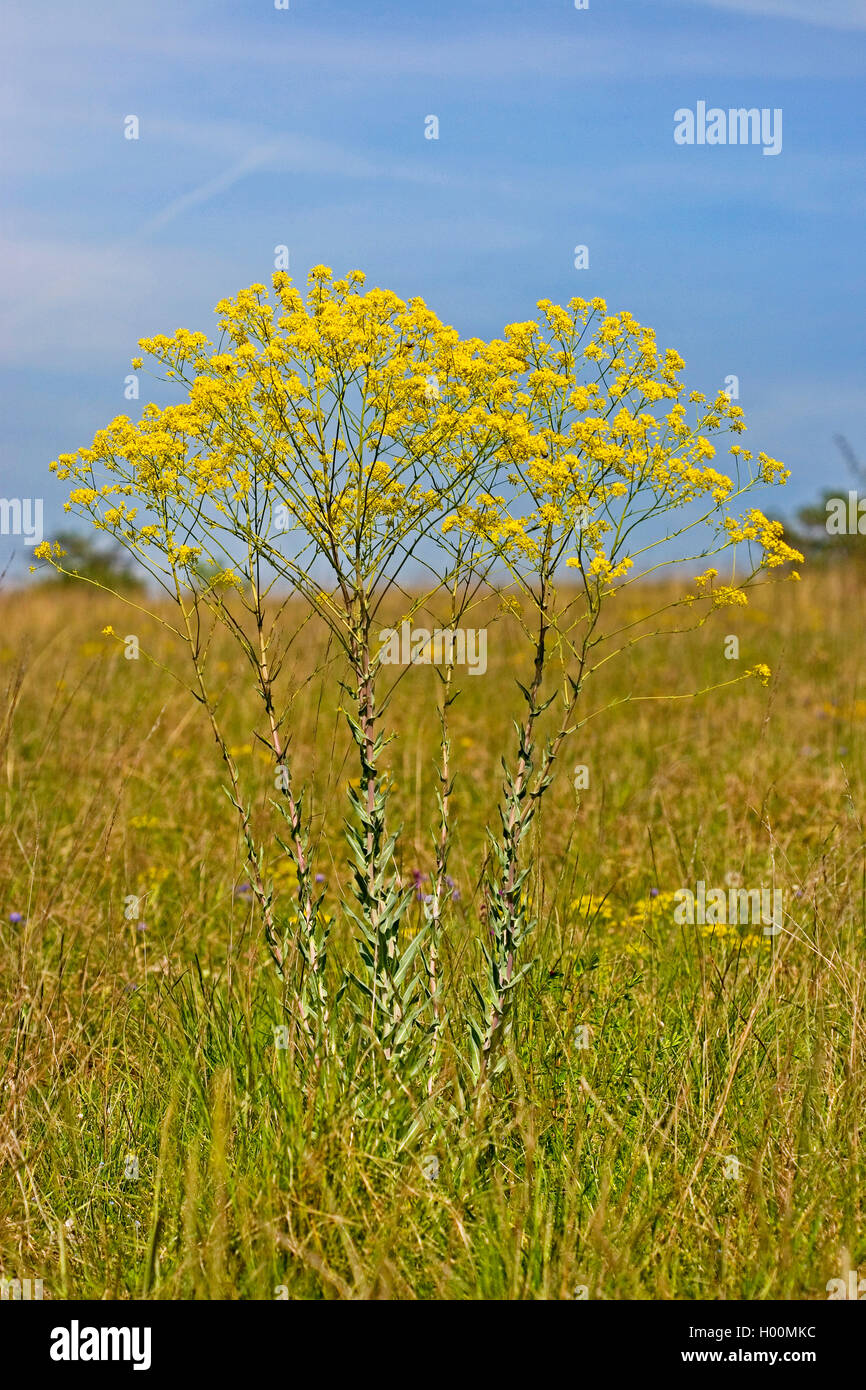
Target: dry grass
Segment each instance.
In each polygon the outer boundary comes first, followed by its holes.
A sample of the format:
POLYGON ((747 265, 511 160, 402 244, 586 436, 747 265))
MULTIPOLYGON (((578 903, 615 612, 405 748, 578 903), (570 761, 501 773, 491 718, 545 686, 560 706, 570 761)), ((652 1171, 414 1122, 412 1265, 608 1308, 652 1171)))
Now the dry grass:
MULTIPOLYGON (((571 749, 534 831, 532 895, 541 921, 532 946, 537 959, 518 1003, 510 1064, 477 1127, 458 1135, 443 1104, 436 1124, 407 1144, 392 1112, 357 1117, 350 1054, 340 1075, 303 1081, 273 1042, 282 1002, 246 896, 235 891, 245 876, 217 756, 200 711, 170 676, 99 636, 107 622, 183 671, 156 631, 98 595, 33 590, 0 598, 2 1093, 0 1104, 0 1274, 42 1278, 53 1296, 290 1297, 564 1297, 823 1298, 827 1281, 866 1261, 864 1131, 865 858, 863 829, 866 674, 856 578, 842 571, 810 576, 718 619, 691 638, 661 638, 609 667, 589 696, 592 709, 627 693, 685 692, 730 677, 723 635, 739 634, 741 668, 765 660, 775 673, 769 690, 752 681, 695 701, 628 703, 591 722, 571 749), (723 883, 728 875, 784 889, 786 928, 771 949, 724 945, 643 906, 650 890, 723 883), (587 763, 592 780, 578 807, 569 769, 587 763), (609 908, 588 918, 574 902, 591 892, 609 908), (128 898, 147 894, 141 915, 125 919, 128 898), (724 1177, 727 1157, 739 1160, 739 1178, 724 1177)), ((449 1027, 460 1045, 460 996, 477 964, 479 874, 511 721, 519 712, 520 650, 512 620, 490 614, 488 674, 467 680, 454 709, 457 833, 452 873, 459 887, 446 962, 456 990, 449 1027)), ((319 632, 304 628, 287 661, 303 684, 290 720, 295 769, 312 787, 316 867, 326 877, 340 955, 353 950, 337 904, 347 877, 342 830, 350 749, 340 722, 338 679, 319 632)), ((434 673, 412 669, 394 695, 391 761, 404 876, 432 869, 434 673)), ((225 682, 224 710, 263 836, 273 774, 254 737, 255 714, 222 651, 213 652, 225 682)), ((293 880, 272 860, 286 904, 293 880)))

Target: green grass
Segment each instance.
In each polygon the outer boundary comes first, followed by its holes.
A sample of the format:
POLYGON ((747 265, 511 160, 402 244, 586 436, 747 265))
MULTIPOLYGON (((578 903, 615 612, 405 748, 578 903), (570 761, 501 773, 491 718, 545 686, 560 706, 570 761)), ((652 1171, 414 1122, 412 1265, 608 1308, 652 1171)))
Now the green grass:
MULTIPOLYGON (((0 600, 2 1090, 0 1094, 0 1275, 43 1279, 49 1297, 263 1298, 530 1298, 824 1298, 826 1282, 866 1263, 863 1058, 866 991, 864 804, 866 681, 854 575, 812 575, 685 638, 663 638, 610 665, 588 698, 592 709, 626 693, 688 692, 765 660, 775 673, 769 690, 752 681, 697 700, 625 704, 591 722, 571 748, 533 832, 531 893, 539 919, 530 974, 516 1000, 509 1064, 471 1121, 452 1119, 446 1089, 413 1133, 414 1104, 400 1093, 358 1112, 366 1045, 338 1012, 341 1067, 302 1077, 273 1034, 287 1017, 247 896, 234 891, 246 877, 217 756, 201 712, 169 676, 98 635, 107 622, 157 652, 161 637, 117 606, 86 594, 32 591, 0 600), (736 874, 751 887, 774 882, 785 890, 786 928, 770 948, 710 937, 674 922, 666 892, 736 874), (570 779, 575 762, 591 767, 579 806, 570 779), (740 635, 740 665, 722 657, 727 632, 740 635), (128 898, 147 893, 140 915, 124 917, 128 898)), ((494 823, 500 757, 520 707, 517 629, 504 617, 490 624, 488 675, 467 680, 454 709, 457 831, 452 872, 461 893, 448 932, 449 1048, 462 1046, 461 1006, 477 968, 484 822, 494 823)), ((338 902, 349 881, 342 831, 350 757, 323 637, 308 629, 288 657, 296 678, 309 674, 291 717, 294 765, 311 786, 316 868, 325 875, 337 956, 351 964, 353 948, 338 902)), ((416 670, 399 682, 392 713, 400 737, 389 747, 403 876, 432 869, 433 672, 416 670)), ((273 776, 253 737, 256 713, 223 653, 224 707, 263 837, 273 776)), ((282 903, 290 909, 291 878, 273 858, 282 903)), ((181 672, 182 652, 161 655, 181 672)))

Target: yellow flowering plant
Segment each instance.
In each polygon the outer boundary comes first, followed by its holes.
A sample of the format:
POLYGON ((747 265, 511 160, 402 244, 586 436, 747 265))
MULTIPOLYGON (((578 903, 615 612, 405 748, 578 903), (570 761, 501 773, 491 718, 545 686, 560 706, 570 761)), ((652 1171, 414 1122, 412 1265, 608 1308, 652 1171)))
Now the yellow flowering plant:
MULTIPOLYGON (((138 423, 120 415, 75 454, 62 455, 51 468, 74 484, 67 505, 119 540, 175 605, 176 624, 156 615, 189 646, 194 677, 190 688, 205 709, 226 766, 268 946, 282 975, 298 1034, 318 1064, 335 1053, 334 1008, 344 994, 381 1060, 407 1080, 423 1069, 432 1093, 444 1020, 439 946, 446 915, 453 759, 447 715, 456 693, 453 648, 439 672, 441 744, 433 888, 420 931, 400 931, 411 895, 396 870, 383 752, 393 732, 386 723, 392 678, 376 640, 386 600, 398 602, 401 623, 444 597, 455 630, 479 595, 495 589, 518 613, 530 647, 532 670, 502 793, 486 878, 485 971, 468 1024, 470 1046, 464 1075, 475 1090, 503 1064, 492 1057, 508 1027, 508 998, 528 968, 520 949, 532 926, 522 845, 565 740, 588 721, 577 709, 586 681, 605 662, 654 631, 632 619, 602 633, 599 620, 606 601, 676 565, 747 548, 757 557, 720 582, 710 566, 663 608, 680 608, 692 627, 720 606, 742 603, 760 575, 795 558, 777 526, 753 508, 741 516, 731 508, 757 484, 785 481, 778 461, 733 446, 734 480, 712 467, 715 434, 745 429, 741 410, 721 394, 711 403, 679 381, 684 362, 626 313, 608 315, 604 301, 539 302, 540 321, 510 325, 500 340, 462 339, 422 302, 365 286, 361 271, 336 280, 327 266, 311 270, 305 296, 282 271, 273 276, 273 300, 259 283, 217 304, 218 338, 184 330, 140 341, 159 378, 186 393, 178 404, 147 404, 138 423), (281 653, 312 612, 329 628, 342 665, 343 709, 359 759, 348 830, 356 902, 343 908, 355 924, 360 959, 332 1000, 326 974, 329 933, 311 863, 309 821, 291 767, 281 653), (297 878, 296 911, 280 916, 206 667, 210 627, 221 623, 237 641, 257 689, 288 837, 284 844, 297 878), (555 705, 554 730, 539 753, 538 720, 555 705)), ((39 555, 62 571, 62 555, 46 541, 39 555)))
MULTIPOLYGON (((447 861, 448 739, 443 723, 443 780, 434 908, 426 928, 401 952, 398 928, 411 894, 397 880, 386 819, 388 793, 381 774, 383 701, 376 698, 381 675, 375 634, 382 602, 417 556, 431 578, 406 597, 402 618, 409 620, 435 593, 448 592, 455 622, 465 610, 484 560, 478 539, 441 536, 443 520, 453 509, 469 504, 495 466, 497 392, 510 358, 507 347, 463 340, 423 305, 375 288, 365 294, 360 271, 335 281, 328 267, 311 270, 305 299, 282 272, 273 276, 274 305, 260 284, 217 304, 219 341, 185 330, 140 341, 164 379, 187 390, 182 404, 146 405, 139 423, 120 415, 84 449, 56 460, 53 471, 76 482, 67 504, 121 541, 178 607, 178 631, 192 654, 195 692, 207 710, 226 765, 271 953, 283 974, 292 976, 297 949, 306 983, 297 1000, 303 1030, 318 1053, 327 1043, 328 1003, 324 979, 327 940, 315 891, 302 798, 296 794, 275 689, 274 649, 286 602, 268 603, 284 582, 328 625, 345 660, 346 717, 359 753, 360 787, 348 787, 355 818, 350 830, 362 971, 349 976, 367 1003, 367 1020, 387 1060, 426 1027, 435 1035, 441 1018, 436 983, 437 940, 447 861), (264 706, 293 860, 297 869, 299 931, 292 942, 281 936, 231 751, 223 736, 205 669, 208 641, 202 610, 233 633, 249 663, 264 706), (198 583, 203 567, 214 577, 198 583)), ((44 554, 60 569, 61 556, 44 554)))
MULTIPOLYGON (((609 660, 660 631, 652 622, 663 612, 680 608, 692 620, 667 632, 701 625, 715 608, 747 603, 749 588, 777 567, 804 557, 785 543, 781 527, 753 507, 741 518, 730 508, 758 485, 785 482, 788 473, 777 460, 732 445, 734 479, 711 466, 717 450, 711 438, 725 429, 739 437, 746 429, 742 410, 721 391, 712 402, 680 381, 684 361, 674 350, 660 351, 654 333, 625 312, 609 315, 604 301, 575 298, 564 308, 542 299, 539 319, 506 328, 503 350, 520 363, 500 397, 497 489, 457 509, 444 524, 482 539, 497 556, 525 615, 521 622, 533 654, 530 685, 520 687, 525 705, 512 758, 506 767, 497 832, 492 834, 486 892, 489 934, 483 945, 487 973, 479 1012, 471 1021, 470 1073, 478 1083, 489 1070, 495 1042, 507 1028, 507 999, 530 965, 519 961, 521 944, 533 925, 522 888, 527 874, 520 849, 564 743, 593 716, 577 717, 580 698, 589 677, 609 660), (663 596, 659 606, 606 631, 599 624, 606 601, 634 587, 653 598, 667 569, 686 568, 726 550, 731 554, 730 582, 717 585, 718 569, 710 567, 693 581, 695 591, 663 596), (554 732, 539 751, 537 732, 540 715, 556 705, 554 732), (746 545, 751 555, 739 573, 737 558, 746 545), (552 665, 558 684, 547 683, 552 665)), ((747 673, 767 682, 769 670, 759 665, 747 673)))

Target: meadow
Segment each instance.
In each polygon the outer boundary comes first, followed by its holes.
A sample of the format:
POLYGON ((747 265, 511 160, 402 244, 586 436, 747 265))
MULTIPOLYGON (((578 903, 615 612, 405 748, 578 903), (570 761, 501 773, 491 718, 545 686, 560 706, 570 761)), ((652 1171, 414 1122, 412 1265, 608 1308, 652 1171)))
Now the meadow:
MULTIPOLYGON (((526 947, 533 966, 516 997, 506 1063, 469 1122, 436 1105, 415 1128, 353 1103, 353 1054, 348 1044, 339 1070, 299 1073, 276 1039, 285 1020, 279 979, 261 939, 222 766, 202 710, 171 677, 184 663, 152 621, 99 594, 40 583, 0 594, 1 908, 0 1274, 44 1279, 45 1297, 193 1299, 825 1299, 827 1282, 865 1264, 866 843, 863 824, 866 687, 858 573, 838 566, 754 594, 748 608, 720 612, 691 637, 661 636, 600 671, 587 698, 601 710, 570 747, 530 832, 528 891, 539 923, 526 947), (673 892, 697 883, 781 888, 785 923, 776 937, 682 925, 674 919, 673 892), (721 682, 760 661, 774 672, 768 688, 753 679, 697 698, 638 700, 636 694, 677 695, 721 682), (101 634, 109 624, 165 663, 164 671, 101 634), (725 660, 725 635, 739 635, 739 661, 725 660), (586 766, 589 785, 575 792, 574 765, 586 766)), ((460 1046, 462 999, 478 966, 486 824, 492 824, 528 657, 513 619, 492 600, 482 622, 489 636, 486 674, 465 677, 451 716, 455 758, 453 884, 443 967, 454 986, 446 1039, 460 1046)), ((339 910, 349 879, 343 825, 353 763, 326 631, 310 618, 287 653, 297 694, 288 726, 294 767, 309 789, 313 855, 340 959, 352 959, 351 927, 339 910)), ((435 671, 411 668, 398 679, 387 758, 402 882, 419 885, 407 932, 421 921, 435 818, 435 671)), ((274 761, 256 737, 261 715, 227 640, 210 655, 220 682, 221 709, 258 825, 266 827, 274 761)), ((277 847, 268 868, 289 905, 293 871, 277 847)))

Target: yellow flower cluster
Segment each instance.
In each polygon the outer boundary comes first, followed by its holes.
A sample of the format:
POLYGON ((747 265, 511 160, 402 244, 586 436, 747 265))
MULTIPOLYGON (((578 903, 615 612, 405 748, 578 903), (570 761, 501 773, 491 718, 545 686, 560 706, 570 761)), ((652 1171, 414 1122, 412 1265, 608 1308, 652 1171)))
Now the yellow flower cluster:
POLYGON ((730 950, 738 950, 751 947, 760 947, 769 950, 773 939, 769 936, 765 936, 762 932, 744 931, 736 924, 717 923, 719 924, 703 924, 697 928, 701 936, 721 945, 730 950))
MULTIPOLYGON (((82 512, 142 556, 158 556, 164 572, 187 570, 208 555, 207 536, 239 537, 270 559, 281 554, 273 529, 300 533, 300 544, 327 558, 338 573, 346 563, 375 575, 381 551, 436 528, 446 545, 470 543, 514 566, 536 568, 565 562, 600 592, 610 592, 634 567, 622 531, 626 514, 661 514, 705 498, 711 517, 723 513, 735 483, 713 467, 716 431, 744 431, 743 412, 721 391, 711 403, 679 380, 685 364, 677 351, 659 349, 653 332, 625 311, 609 314, 605 300, 572 298, 565 308, 541 299, 538 320, 510 324, 500 340, 462 339, 417 297, 407 302, 379 287, 367 290, 360 270, 337 279, 321 264, 309 272, 306 295, 282 271, 273 275, 273 296, 259 283, 216 305, 219 340, 186 330, 139 340, 164 377, 186 390, 185 400, 163 407, 147 403, 137 423, 120 414, 77 453, 61 455, 51 466, 60 478, 73 480, 67 508, 82 512)), ((753 509, 742 519, 724 515, 718 529, 724 547, 745 540, 759 545, 768 568, 800 557, 782 538, 782 527, 753 509)), ((782 482, 788 474, 778 461, 760 453, 750 481, 782 482)), ((709 585, 714 607, 745 602, 741 588, 709 585)), ((736 464, 753 466, 751 453, 734 445, 736 464)), ((56 562, 58 555, 39 546, 36 556, 56 562)), ((224 583, 237 582, 229 567, 224 583)))
MULTIPOLYGON (((586 924, 599 924, 626 938, 632 938, 631 944, 636 945, 636 937, 663 924, 674 925, 674 910, 678 902, 677 891, 663 890, 646 896, 627 909, 620 908, 609 899, 587 894, 574 900, 571 905, 577 921, 586 924)), ((772 939, 761 932, 745 931, 735 924, 702 924, 696 928, 704 938, 711 938, 730 949, 757 946, 769 948, 772 939)))
POLYGON ((724 522, 730 543, 734 544, 744 541, 754 541, 764 552, 762 563, 769 568, 793 561, 803 561, 803 555, 784 541, 784 529, 781 522, 770 520, 758 509, 750 509, 743 520, 728 518, 724 522))
POLYGON ((584 895, 574 900, 571 905, 577 919, 585 923, 598 923, 629 936, 641 932, 645 927, 667 920, 673 921, 673 910, 676 904, 676 894, 672 891, 661 891, 656 894, 651 894, 626 909, 619 906, 608 897, 600 898, 591 894, 584 895))
POLYGON ((772 675, 770 668, 763 663, 759 663, 745 672, 746 676, 755 676, 764 686, 768 686, 772 675))
POLYGON ((710 568, 702 574, 697 575, 693 582, 698 593, 686 595, 684 601, 690 604, 703 596, 711 599, 711 611, 722 607, 743 606, 748 605, 748 595, 745 588, 728 585, 715 586, 714 582, 718 575, 718 569, 710 568))

